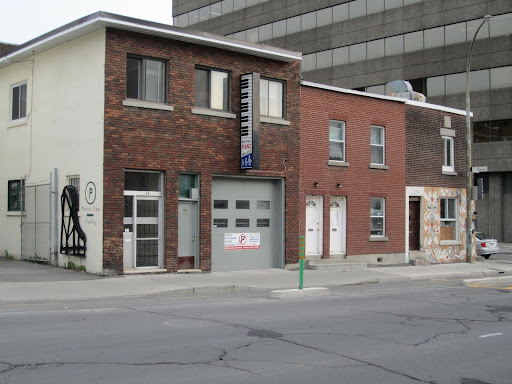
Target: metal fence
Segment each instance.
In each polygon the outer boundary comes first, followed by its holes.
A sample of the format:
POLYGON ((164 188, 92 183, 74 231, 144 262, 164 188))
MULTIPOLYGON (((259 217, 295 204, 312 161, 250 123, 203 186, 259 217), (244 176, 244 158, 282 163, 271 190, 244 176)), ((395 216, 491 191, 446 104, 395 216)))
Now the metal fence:
POLYGON ((22 191, 23 201, 23 205, 20 228, 21 228, 21 258, 27 260, 34 260, 51 263, 52 249, 52 234, 51 230, 52 220, 52 200, 51 185, 49 182, 35 185, 26 185, 23 183, 22 191))

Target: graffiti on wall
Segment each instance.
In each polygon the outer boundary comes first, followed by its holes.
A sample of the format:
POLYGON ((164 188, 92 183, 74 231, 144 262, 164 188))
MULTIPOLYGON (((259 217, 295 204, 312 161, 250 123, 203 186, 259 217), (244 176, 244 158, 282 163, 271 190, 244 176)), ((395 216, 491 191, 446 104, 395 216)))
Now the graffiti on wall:
POLYGON ((423 217, 422 234, 422 240, 423 250, 430 261, 435 263, 465 261, 466 257, 465 245, 466 223, 466 201, 465 190, 445 188, 423 188, 423 196, 422 213, 423 217), (442 239, 442 231, 446 230, 442 225, 441 210, 442 198, 453 198, 457 203, 455 209, 456 213, 456 219, 453 228, 456 232, 453 240, 447 241, 442 239))

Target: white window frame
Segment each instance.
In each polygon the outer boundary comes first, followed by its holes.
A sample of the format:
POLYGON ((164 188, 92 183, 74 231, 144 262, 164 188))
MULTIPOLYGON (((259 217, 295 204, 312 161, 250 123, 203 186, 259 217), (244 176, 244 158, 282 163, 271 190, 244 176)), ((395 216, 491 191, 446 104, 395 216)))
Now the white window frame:
POLYGON ((381 149, 382 153, 382 162, 376 162, 372 160, 374 160, 371 156, 371 164, 381 165, 385 165, 386 163, 385 150, 385 126, 371 125, 371 149, 376 148, 381 149), (381 135, 382 143, 375 143, 373 139, 374 134, 372 134, 375 129, 378 129, 381 133, 381 135))
POLYGON ((453 172, 455 171, 454 166, 454 142, 453 137, 443 136, 442 135, 443 149, 443 162, 442 171, 445 172, 453 172))
POLYGON ((265 116, 284 119, 285 117, 285 83, 281 81, 262 78, 260 80, 260 115, 265 116), (278 101, 275 103, 271 103, 272 98, 278 101))
POLYGON ((11 214, 12 213, 21 213, 24 209, 24 188, 25 180, 21 179, 14 179, 8 180, 7 187, 8 191, 7 202, 7 212, 11 214), (11 199, 11 195, 16 197, 16 204, 18 209, 11 209, 11 206, 9 204, 11 199), (13 183, 16 183, 16 195, 12 195, 10 190, 13 183))
POLYGON ((19 122, 25 120, 27 117, 27 80, 11 85, 10 96, 10 100, 11 104, 10 109, 10 122, 19 122), (15 105, 15 97, 14 95, 15 89, 19 89, 18 98, 17 102, 15 105), (18 106, 18 110, 16 111, 17 118, 14 113, 16 105, 18 106))
POLYGON ((67 176, 67 184, 65 185, 70 185, 75 187, 77 191, 78 203, 78 211, 80 208, 80 176, 78 175, 75 175, 71 176, 67 176))
POLYGON ((384 238, 386 234, 385 230, 385 226, 386 222, 385 217, 386 212, 385 207, 385 198, 377 197, 371 197, 370 221, 370 237, 380 237, 384 238), (382 230, 373 228, 373 219, 382 219, 382 230), (374 201, 380 201, 381 206, 381 210, 373 210, 374 201), (373 233, 378 231, 382 234, 373 233))
MULTIPOLYGON (((207 88, 206 92, 207 100, 207 105, 198 105, 196 96, 197 96, 196 89, 194 92, 195 106, 201 108, 206 108, 221 111, 229 112, 231 103, 231 79, 230 72, 222 70, 217 70, 201 67, 196 67, 195 71, 202 71, 207 73, 207 88), (219 89, 215 85, 215 77, 218 75, 225 75, 227 79, 227 86, 226 93, 224 93, 224 89, 222 89, 222 95, 215 91, 219 89), (222 100, 222 107, 216 104, 218 100, 222 100)), ((199 80, 197 76, 195 76, 195 86, 199 80)))
POLYGON ((157 103, 167 103, 167 73, 168 73, 166 61, 157 59, 144 58, 133 56, 127 56, 126 77, 126 99, 139 100, 157 103), (158 95, 156 99, 149 98, 146 92, 147 70, 148 63, 150 63, 153 62, 161 64, 158 76, 158 87, 156 91, 158 95), (138 63, 137 74, 137 98, 130 94, 129 83, 129 79, 128 62, 135 59, 138 63))
POLYGON ((346 125, 345 121, 331 120, 329 122, 329 161, 344 162, 346 161, 346 148, 345 141, 346 125), (342 144, 342 159, 334 158, 331 157, 331 144, 342 144), (331 133, 331 129, 341 129, 342 135, 341 140, 337 139, 333 139, 331 133))
POLYGON ((440 197, 440 214, 441 232, 443 227, 455 227, 454 233, 455 235, 453 239, 439 239, 443 242, 448 242, 459 241, 458 214, 458 199, 456 198, 440 197), (449 211, 449 202, 453 200, 453 217, 449 217, 450 212, 449 211), (454 224, 452 225, 445 225, 447 223, 454 224))

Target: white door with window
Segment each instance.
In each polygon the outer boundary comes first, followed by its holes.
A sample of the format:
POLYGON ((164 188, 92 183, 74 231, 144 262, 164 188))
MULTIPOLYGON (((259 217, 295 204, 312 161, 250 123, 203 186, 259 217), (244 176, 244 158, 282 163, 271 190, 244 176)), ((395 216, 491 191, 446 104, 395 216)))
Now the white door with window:
POLYGON ((335 255, 344 256, 346 253, 346 198, 339 196, 331 196, 330 209, 330 255, 335 255))
POLYGON ((322 256, 323 234, 323 196, 306 195, 306 256, 322 256))

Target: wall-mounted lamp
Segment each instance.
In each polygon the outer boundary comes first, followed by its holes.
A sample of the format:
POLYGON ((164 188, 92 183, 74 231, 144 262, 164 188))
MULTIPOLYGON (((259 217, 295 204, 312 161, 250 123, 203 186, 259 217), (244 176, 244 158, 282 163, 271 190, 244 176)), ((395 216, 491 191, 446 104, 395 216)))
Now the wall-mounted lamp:
POLYGON ((343 185, 340 183, 338 183, 336 184, 337 188, 339 188, 343 185))
POLYGON ((318 187, 319 183, 318 181, 315 181, 314 184, 315 187, 318 187))

